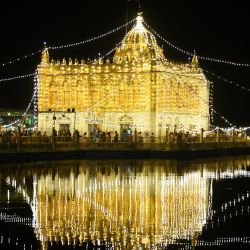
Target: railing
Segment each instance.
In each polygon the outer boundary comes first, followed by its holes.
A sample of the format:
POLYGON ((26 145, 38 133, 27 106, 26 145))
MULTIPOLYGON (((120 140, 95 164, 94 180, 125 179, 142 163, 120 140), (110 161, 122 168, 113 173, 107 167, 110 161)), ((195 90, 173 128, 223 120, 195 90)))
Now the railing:
POLYGON ((201 135, 194 136, 182 137, 181 138, 169 136, 167 137, 156 137, 152 138, 148 137, 141 137, 119 138, 118 142, 115 142, 114 138, 105 138, 87 137, 51 136, 7 136, 0 138, 0 152, 35 152, 58 151, 87 150, 157 150, 161 151, 168 150, 168 151, 175 150, 188 150, 209 149, 221 147, 222 148, 245 147, 250 147, 250 140, 246 136, 240 137, 224 136, 215 136, 201 137, 201 135))

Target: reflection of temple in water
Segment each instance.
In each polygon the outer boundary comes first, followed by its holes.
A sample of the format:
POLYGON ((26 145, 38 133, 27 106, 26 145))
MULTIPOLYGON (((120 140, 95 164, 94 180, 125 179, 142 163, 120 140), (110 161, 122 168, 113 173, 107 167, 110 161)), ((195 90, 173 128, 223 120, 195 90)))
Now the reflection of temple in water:
POLYGON ((246 167, 250 165, 250 160, 241 161, 234 160, 230 161, 194 163, 185 163, 161 160, 163 161, 108 161, 92 162, 88 161, 56 163, 46 168, 40 168, 34 171, 32 196, 27 200, 31 205, 34 217, 33 224, 37 237, 41 242, 44 250, 51 244, 58 243, 68 245, 82 245, 90 241, 98 245, 104 244, 112 246, 116 249, 138 249, 140 246, 147 249, 161 249, 170 244, 178 244, 179 240, 186 240, 196 245, 199 236, 212 213, 212 179, 231 178, 247 174, 246 167))
POLYGON ((41 240, 46 236, 48 241, 59 241, 72 243, 103 239, 113 245, 123 248, 129 246, 137 248, 144 245, 150 248, 165 243, 171 243, 176 239, 192 239, 200 232, 206 220, 208 209, 208 197, 209 181, 196 172, 188 173, 183 176, 166 176, 164 169, 159 169, 150 174, 145 171, 135 176, 133 172, 126 176, 111 170, 110 175, 103 175, 100 170, 92 177, 87 169, 81 168, 77 177, 72 172, 68 178, 62 178, 56 174, 53 180, 52 174, 40 177, 37 182, 36 212, 37 216, 37 233, 41 240))

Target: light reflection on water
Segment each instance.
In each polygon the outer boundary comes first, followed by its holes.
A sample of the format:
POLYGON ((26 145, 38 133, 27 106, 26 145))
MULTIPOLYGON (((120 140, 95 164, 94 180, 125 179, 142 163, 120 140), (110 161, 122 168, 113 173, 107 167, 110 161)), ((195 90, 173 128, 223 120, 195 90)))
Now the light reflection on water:
POLYGON ((88 241, 89 248, 94 245, 104 246, 108 249, 163 249, 174 245, 178 250, 182 247, 190 248, 222 245, 231 240, 234 243, 249 244, 250 235, 240 235, 236 232, 232 232, 231 236, 226 238, 218 234, 212 237, 206 237, 206 231, 216 230, 217 227, 227 223, 233 217, 237 216, 236 212, 249 215, 249 185, 242 190, 233 188, 227 183, 225 187, 232 189, 232 196, 225 200, 222 192, 213 186, 226 180, 229 184, 232 180, 249 178, 250 157, 240 157, 236 158, 227 158, 191 161, 187 162, 162 160, 84 161, 44 162, 2 166, 0 178, 1 184, 1 208, 0 220, 7 224, 15 223, 25 225, 33 230, 41 249, 53 249, 53 245, 86 246, 88 241), (17 204, 16 210, 25 203, 30 209, 32 215, 17 215, 10 204, 17 204), (235 206, 239 206, 241 210, 231 209, 235 206), (214 201, 219 194, 219 203, 214 201))

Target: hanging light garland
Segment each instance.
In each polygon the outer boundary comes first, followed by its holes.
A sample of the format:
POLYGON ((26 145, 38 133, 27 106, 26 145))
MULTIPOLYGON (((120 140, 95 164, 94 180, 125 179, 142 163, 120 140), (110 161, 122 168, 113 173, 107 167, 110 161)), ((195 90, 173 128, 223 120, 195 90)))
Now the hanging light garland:
MULTIPOLYGON (((210 74, 219 79, 232 84, 246 91, 250 92, 250 89, 247 88, 239 84, 222 77, 214 73, 209 71, 202 68, 202 72, 203 71, 210 74)), ((210 81, 211 87, 209 95, 209 106, 211 111, 210 114, 211 121, 213 124, 213 113, 217 113, 223 120, 224 118, 224 117, 220 115, 219 115, 217 111, 213 111, 213 92, 214 84, 211 82, 210 81)), ((185 77, 191 78, 194 79, 198 79, 197 77, 193 76, 189 76, 185 75, 185 77)), ((171 71, 165 71, 166 73, 173 74, 171 71)), ((184 75, 177 73, 179 77, 182 77, 184 75)), ((228 120, 227 121, 226 117, 224 121, 227 122, 228 120)), ((160 61, 163 59, 159 59, 160 61)))
MULTIPOLYGON (((63 48, 66 48, 73 47, 92 42, 99 39, 107 36, 127 26, 132 23, 136 20, 136 18, 132 20, 110 31, 98 36, 82 41, 74 43, 56 46, 52 46, 48 47, 48 49, 55 50, 63 48)), ((202 60, 211 61, 215 62, 228 64, 236 66, 250 67, 250 64, 246 63, 236 63, 236 62, 219 59, 208 57, 201 56, 197 55, 198 58, 202 60)), ((164 38, 152 28, 144 21, 144 24, 158 37, 171 47, 177 50, 182 53, 183 53, 189 56, 194 56, 194 53, 184 50, 174 45, 164 38)), ((29 58, 42 52, 42 50, 41 49, 36 51, 17 58, 4 63, 0 63, 0 67, 3 67, 13 63, 16 62, 29 58)))
POLYGON ((118 46, 121 46, 119 45, 123 42, 122 41, 120 42, 114 47, 106 53, 101 57, 99 58, 102 60, 109 56, 111 53, 115 51, 118 46))
MULTIPOLYGON (((231 84, 236 86, 237 87, 242 89, 243 90, 250 92, 250 89, 240 84, 229 80, 225 78, 203 68, 202 67, 202 71, 207 73, 223 81, 231 84)), ((185 77, 186 77, 199 80, 199 78, 198 77, 186 75, 184 74, 183 76, 185 75, 185 77)), ((181 75, 183 74, 178 74, 181 75)))
MULTIPOLYGON (((23 79, 36 76, 36 73, 29 73, 31 74, 26 74, 18 76, 15 76, 7 78, 0 79, 0 82, 5 82, 19 79, 23 79)), ((113 48, 101 57, 100 58, 101 60, 105 58, 111 54, 117 47, 115 47, 113 48)), ((117 45, 119 46, 121 43, 121 42, 117 45)))
POLYGON ((20 118, 14 121, 9 124, 3 125, 4 128, 10 128, 14 126, 17 126, 22 123, 23 119, 27 114, 31 106, 35 99, 35 92, 33 92, 33 95, 28 105, 25 110, 26 111, 22 114, 22 118, 20 120, 20 118))
POLYGON ((5 125, 3 125, 3 128, 8 129, 13 128, 11 127, 18 126, 22 121, 22 119, 18 119, 13 122, 9 124, 5 125))
MULTIPOLYGON (((223 60, 224 59, 219 59, 208 57, 196 55, 199 59, 207 61, 211 61, 214 62, 227 64, 235 66, 246 67, 250 67, 250 64, 246 63, 239 63, 231 61, 223 60)), ((182 53, 193 57, 195 54, 188 51, 182 49, 178 47, 171 43, 159 34, 144 21, 145 24, 149 29, 152 32, 163 41, 171 47, 182 53)))
POLYGON ((22 114, 22 118, 20 119, 18 119, 13 122, 9 124, 4 125, 3 127, 5 128, 9 128, 11 127, 20 125, 23 121, 23 119, 27 114, 32 104, 34 104, 34 127, 37 127, 37 120, 38 104, 37 106, 38 100, 38 86, 37 75, 37 71, 34 73, 30 75, 36 76, 34 78, 34 89, 32 97, 28 105, 25 110, 26 111, 22 114))
MULTIPOLYGON (((130 21, 110 31, 95 37, 82 41, 74 43, 63 45, 58 46, 54 46, 48 47, 48 49, 55 50, 59 49, 72 47, 77 46, 84 44, 89 43, 96 40, 100 39, 109 35, 121 29, 126 27, 135 21, 137 19, 134 19, 130 21)), ((32 52, 21 57, 16 58, 0 64, 0 67, 4 67, 11 64, 27 59, 38 54, 40 54, 42 53, 42 49, 39 49, 39 50, 32 52)))
POLYGON ((37 69, 35 74, 34 81, 34 93, 33 97, 34 113, 34 128, 37 129, 38 122, 37 124, 38 118, 38 72, 37 69))
MULTIPOLYGON (((218 112, 208 103, 199 95, 198 94, 198 98, 203 101, 206 105, 208 105, 211 111, 219 116, 225 123, 231 125, 229 126, 233 127, 233 124, 231 122, 218 112)), ((187 89, 190 89, 193 93, 193 94, 197 95, 190 85, 186 83, 186 82, 182 80, 182 75, 178 73, 172 68, 172 71, 167 71, 166 69, 165 73, 172 74, 173 74, 180 79, 181 82, 189 88, 187 89)), ((157 60, 161 61, 163 64, 163 66, 166 62, 167 63, 165 58, 158 58, 157 60)))
POLYGON ((35 76, 35 73, 32 73, 28 74, 16 76, 11 77, 7 78, 0 79, 0 82, 13 81, 11 80, 23 79, 35 76))
MULTIPOLYGON (((200 96, 198 96, 204 103, 208 105, 211 111, 219 116, 225 123, 230 125, 231 127, 235 127, 231 122, 222 115, 217 112, 213 107, 213 105, 211 105, 211 99, 209 99, 209 103, 208 103, 200 96)), ((183 83, 195 94, 197 94, 193 91, 192 87, 182 80, 182 75, 178 73, 172 68, 172 70, 175 72, 167 71, 167 70, 163 72, 176 75, 181 81, 183 83)), ((166 62, 167 63, 166 59, 161 57, 156 58, 156 61, 159 61, 163 63, 163 66, 166 62)), ((188 52, 189 54, 190 55, 194 56, 194 54, 188 52)), ((147 27, 151 29, 152 30, 149 26, 145 23, 147 27)), ((159 36, 157 33, 156 36, 157 34, 159 38, 159 36)), ((166 39, 162 38, 163 39, 165 40, 166 39)), ((198 57, 197 54, 196 56, 198 57)))
POLYGON ((7 62, 3 63, 0 64, 0 67, 3 67, 9 65, 13 63, 18 62, 25 59, 29 58, 33 56, 41 53, 42 52, 41 48, 40 50, 38 50, 34 52, 32 52, 21 57, 19 57, 15 59, 13 59, 7 62))
MULTIPOLYGON (((218 112, 213 108, 213 83, 211 82, 210 81, 211 85, 211 90, 209 96, 210 96, 209 101, 209 107, 211 111, 210 113, 211 121, 213 124, 213 115, 214 113, 218 115, 224 122, 232 127, 236 128, 230 121, 218 112)), ((181 78, 184 75, 175 72, 175 73, 166 70, 165 73, 172 74, 176 75, 188 88, 190 88, 193 93, 194 94, 196 93, 193 91, 191 86, 184 82, 181 78)), ((244 128, 237 130, 240 131, 244 131, 248 129, 250 129, 250 125, 249 127, 242 127, 244 128)), ((205 104, 208 104, 202 97, 198 96, 205 104)), ((198 78, 190 76, 189 77, 196 79, 198 78)), ((218 128, 217 126, 215 129, 218 128)), ((212 124, 210 125, 214 126, 212 124)), ((182 104, 184 105, 183 102, 182 104)))
MULTIPOLYGON (((208 103, 199 95, 198 94, 198 98, 204 102, 205 104, 209 105, 209 107, 211 110, 221 118, 222 118, 222 119, 225 123, 231 125, 229 126, 233 126, 233 124, 227 119, 222 115, 217 112, 214 108, 210 106, 209 103, 208 103)), ((190 89, 195 95, 195 93, 192 88, 192 86, 191 86, 182 80, 180 76, 177 73, 176 76, 190 89)))
POLYGON ((234 85, 242 89, 243 90, 250 92, 250 89, 235 82, 229 80, 225 78, 214 73, 204 69, 203 67, 202 69, 203 71, 217 78, 218 79, 222 80, 223 81, 234 85))
POLYGON ((134 19, 114 29, 108 32, 101 34, 103 35, 96 36, 92 38, 82 41, 74 43, 64 45, 56 46, 52 46, 48 47, 48 49, 55 50, 65 48, 73 47, 88 43, 89 43, 96 40, 100 39, 109 35, 121 29, 126 27, 132 23, 137 19, 135 17, 134 19))
MULTIPOLYGON (((213 102, 214 90, 214 86, 213 82, 210 82, 209 95, 209 107, 212 107, 213 109, 213 102)), ((210 108, 210 113, 211 125, 213 125, 214 119, 213 113, 214 114, 210 108)))

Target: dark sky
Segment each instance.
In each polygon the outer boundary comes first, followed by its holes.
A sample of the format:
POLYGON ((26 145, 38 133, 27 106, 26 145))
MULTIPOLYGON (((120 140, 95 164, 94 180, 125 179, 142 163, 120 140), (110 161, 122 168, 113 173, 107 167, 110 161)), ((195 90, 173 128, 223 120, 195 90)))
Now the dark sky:
MULTIPOLYGON (((60 2, 55 6, 50 3, 42 2, 38 5, 25 4, 23 0, 19 6, 11 2, 1 9, 0 21, 1 25, 0 54, 0 64, 42 48, 45 40, 49 46, 60 45, 85 40, 94 36, 104 33, 125 23, 126 17, 126 0, 84 0, 80 1, 67 1, 67 4, 60 2)), ((249 10, 244 1, 237 1, 232 4, 228 3, 222 7, 218 5, 219 1, 189 1, 145 0, 141 4, 145 21, 166 39, 180 48, 190 51, 196 50, 197 54, 237 62, 250 63, 249 44, 250 46, 249 29, 250 18, 249 10)), ((207 75, 208 79, 214 82, 214 109, 222 114, 235 125, 242 126, 250 125, 250 93, 234 86, 207 75)), ((0 82, 0 108, 10 108, 25 109, 28 104, 33 92, 33 79, 29 78, 24 80, 17 80, 6 82, 0 82)), ((104 54, 120 42, 125 33, 124 29, 110 36, 89 44, 69 49, 63 49, 49 52, 55 58, 71 57, 76 58, 95 58, 99 53, 104 54)), ((200 61, 200 65, 205 69, 250 88, 250 67, 240 67, 205 61, 200 61)), ((0 78, 10 77, 21 74, 33 73, 41 57, 37 55, 28 59, 0 68, 0 78)), ((187 62, 188 56, 180 53, 158 39, 158 44, 164 46, 165 55, 169 59, 187 62)), ((138 9, 136 1, 132 0, 128 4, 129 19, 135 18, 138 9)), ((222 126, 226 125, 215 115, 215 123, 222 126)))

